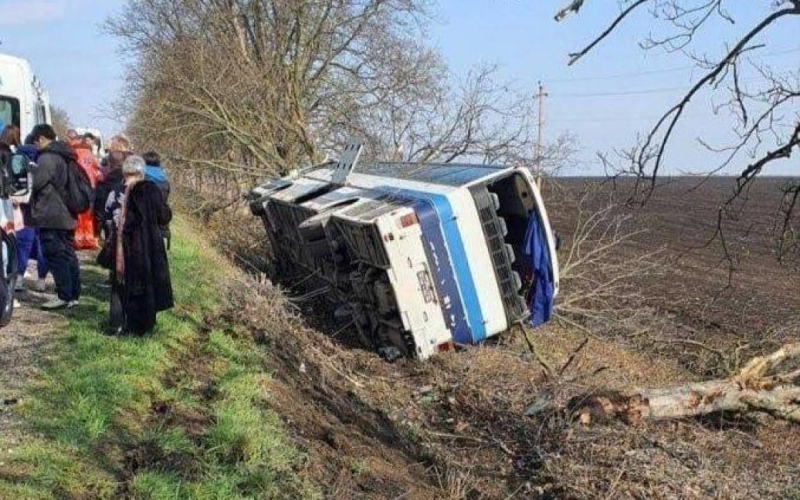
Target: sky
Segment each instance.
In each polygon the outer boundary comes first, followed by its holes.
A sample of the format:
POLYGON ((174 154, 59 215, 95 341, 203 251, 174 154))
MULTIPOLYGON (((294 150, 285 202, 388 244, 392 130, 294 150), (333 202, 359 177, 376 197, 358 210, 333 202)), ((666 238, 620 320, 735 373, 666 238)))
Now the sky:
MULTIPOLYGON (((549 94, 545 101, 545 140, 551 140, 566 131, 576 136, 581 147, 576 162, 565 173, 577 175, 603 174, 595 153, 628 146, 680 97, 683 89, 700 75, 683 54, 665 54, 662 50, 644 51, 637 45, 648 32, 659 33, 659 27, 645 11, 636 16, 594 52, 573 66, 567 66, 568 54, 590 40, 618 11, 613 0, 588 0, 579 14, 557 24, 552 17, 567 0, 440 0, 434 3, 429 40, 440 50, 454 74, 461 75, 482 64, 498 65, 500 79, 518 91, 533 93, 540 80, 549 94)), ((0 0, 0 51, 28 59, 51 94, 53 103, 67 110, 76 126, 94 125, 108 135, 123 128, 113 104, 124 85, 125 65, 115 40, 101 31, 103 21, 121 9, 122 0, 0 0)), ((712 143, 725 144, 730 138, 730 119, 713 113, 713 104, 723 98, 705 91, 690 107, 667 156, 669 173, 697 173, 716 161, 696 142, 699 136, 712 143)), ((800 19, 794 17, 771 29, 757 58, 779 69, 800 70, 800 19)), ((738 25, 714 24, 697 42, 696 48, 719 56, 725 35, 746 29, 755 22, 765 1, 757 2, 732 1, 738 25)), ((797 174, 799 169, 795 159, 769 171, 773 174, 797 174)), ((756 85, 756 77, 747 76, 756 85)))
POLYGON ((27 59, 49 93, 53 104, 67 110, 75 126, 89 126, 101 129, 106 136, 123 128, 123 124, 109 117, 116 116, 114 105, 124 84, 125 66, 118 55, 116 40, 102 33, 101 26, 105 19, 120 9, 122 2, 115 0, 0 0, 0 52, 27 59))

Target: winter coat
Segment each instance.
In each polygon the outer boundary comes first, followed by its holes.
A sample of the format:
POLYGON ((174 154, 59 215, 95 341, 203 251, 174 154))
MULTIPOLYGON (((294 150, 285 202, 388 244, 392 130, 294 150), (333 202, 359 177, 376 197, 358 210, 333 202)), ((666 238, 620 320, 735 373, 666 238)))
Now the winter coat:
POLYGON ((0 143, 0 167, 5 167, 7 163, 11 160, 13 153, 12 149, 4 143, 0 143))
POLYGON ((96 187, 94 211, 96 217, 100 220, 104 220, 105 203, 111 193, 124 191, 124 180, 122 172, 122 166, 131 153, 117 152, 112 152, 105 158, 98 177, 98 181, 96 187))
POLYGON ((174 304, 172 291, 168 258, 162 237, 160 227, 169 223, 172 215, 157 185, 149 181, 140 181, 131 187, 125 195, 127 199, 125 222, 121 235, 123 239, 124 269, 124 283, 118 285, 126 318, 127 328, 131 333, 142 334, 152 329, 155 324, 157 313, 172 308, 174 304))
POLYGON ((25 225, 33 227, 50 229, 73 230, 77 227, 77 217, 70 212, 62 197, 67 185, 69 162, 78 160, 75 154, 65 143, 56 141, 51 143, 44 149, 40 153, 37 166, 32 169, 32 191, 29 211, 26 215, 25 225))
POLYGON ((86 145, 83 141, 76 141, 71 144, 71 146, 77 157, 77 162, 82 168, 89 178, 93 187, 97 187, 96 186, 100 171, 100 167, 97 160, 92 151, 90 146, 86 145))
POLYGON ((24 155, 30 162, 36 163, 38 159, 39 153, 35 146, 29 145, 22 145, 16 148, 17 153, 24 155))

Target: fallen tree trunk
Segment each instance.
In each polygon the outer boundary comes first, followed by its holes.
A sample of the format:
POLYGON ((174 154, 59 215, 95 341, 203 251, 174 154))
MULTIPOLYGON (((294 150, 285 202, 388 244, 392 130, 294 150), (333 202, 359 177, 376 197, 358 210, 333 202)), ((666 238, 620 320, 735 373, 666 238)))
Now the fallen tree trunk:
POLYGON ((786 345, 768 356, 754 358, 736 375, 728 379, 685 384, 659 389, 640 389, 629 391, 596 394, 574 399, 570 404, 574 414, 585 426, 597 421, 619 420, 634 423, 644 420, 660 420, 690 417, 725 411, 729 412, 744 413, 755 411, 768 413, 779 418, 800 423, 800 387, 797 383, 800 378, 800 369, 780 373, 776 370, 788 361, 800 359, 800 342, 786 345))

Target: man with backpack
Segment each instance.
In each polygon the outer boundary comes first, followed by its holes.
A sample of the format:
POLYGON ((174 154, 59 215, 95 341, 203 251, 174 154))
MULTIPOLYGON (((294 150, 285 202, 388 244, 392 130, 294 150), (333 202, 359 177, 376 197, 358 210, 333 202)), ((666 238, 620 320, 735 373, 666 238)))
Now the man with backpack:
POLYGON ((38 165, 32 170, 32 192, 27 225, 38 228, 43 251, 55 281, 57 297, 41 306, 46 310, 53 310, 77 306, 81 291, 80 264, 74 248, 74 235, 77 224, 78 214, 91 206, 91 184, 82 169, 76 162, 77 158, 73 150, 66 144, 57 140, 55 130, 49 125, 37 125, 31 135, 34 144, 39 151, 38 165))

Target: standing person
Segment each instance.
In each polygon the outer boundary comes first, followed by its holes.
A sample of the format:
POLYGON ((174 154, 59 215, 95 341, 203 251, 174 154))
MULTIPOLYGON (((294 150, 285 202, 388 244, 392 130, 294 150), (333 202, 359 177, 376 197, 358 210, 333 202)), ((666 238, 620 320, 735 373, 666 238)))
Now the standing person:
POLYGON ((86 132, 82 139, 86 146, 91 150, 93 155, 98 159, 100 155, 100 150, 99 143, 98 139, 91 133, 86 132))
POLYGON ((35 259, 37 263, 37 279, 32 286, 33 290, 39 292, 45 292, 47 287, 46 280, 49 269, 47 262, 42 249, 38 233, 36 229, 31 227, 25 227, 16 231, 17 239, 17 261, 18 271, 20 278, 17 282, 17 291, 24 291, 26 287, 24 279, 28 266, 29 260, 35 259))
MULTIPOLYGON (((78 226, 75 235, 75 247, 79 250, 95 250, 99 247, 95 231, 95 220, 93 207, 78 215, 78 226)), ((87 175, 91 183, 92 188, 96 189, 99 172, 99 165, 91 147, 91 142, 86 142, 85 137, 73 140, 70 144, 77 156, 77 162, 82 168, 87 175)))
POLYGON ((146 163, 145 174, 145 180, 154 182, 162 192, 165 203, 168 203, 171 190, 171 186, 162 164, 160 155, 156 152, 151 151, 142 155, 142 157, 146 163))
POLYGON ((64 194, 67 188, 69 163, 77 160, 75 154, 65 143, 57 141, 55 132, 50 125, 43 124, 35 126, 31 135, 34 144, 39 151, 38 165, 32 171, 33 180, 29 219, 25 223, 39 229, 41 245, 46 259, 55 280, 57 297, 41 306, 46 310, 53 310, 77 306, 81 293, 80 264, 74 249, 74 232, 77 225, 77 217, 71 213, 64 199, 64 194))
POLYGON ((118 135, 111 138, 109 142, 109 153, 103 160, 100 171, 98 175, 95 193, 95 202, 94 209, 96 221, 100 227, 104 227, 103 225, 105 209, 105 203, 111 193, 122 191, 123 187, 123 183, 122 166, 127 158, 132 155, 132 148, 129 139, 123 135, 118 135))
MULTIPOLYGON (((171 191, 171 186, 161 162, 161 158, 158 153, 151 151, 146 153, 142 156, 146 163, 145 176, 145 180, 154 182, 160 189, 165 202, 169 207, 169 198, 171 191)), ((162 235, 166 243, 168 251, 171 246, 171 232, 168 224, 161 227, 162 235)))
POLYGON ((71 144, 80 139, 80 135, 78 133, 75 129, 68 129, 65 133, 65 141, 69 144, 71 144))
POLYGON ((20 141, 21 133, 19 128, 13 125, 5 125, 0 131, 0 166, 5 166, 9 162, 20 146, 20 141))
POLYGON ((174 307, 168 259, 160 228, 170 222, 172 214, 155 182, 145 180, 145 160, 138 156, 130 156, 122 167, 125 184, 125 192, 120 203, 116 204, 114 239, 113 282, 111 311, 112 327, 119 333, 123 332, 139 335, 147 333, 155 326, 157 313, 174 307), (121 315, 115 309, 121 307, 121 315), (120 318, 121 322, 114 319, 120 318))
POLYGON ((20 131, 15 125, 7 125, 0 130, 0 165, 5 165, 9 157, 14 153, 13 148, 20 146, 20 131))

